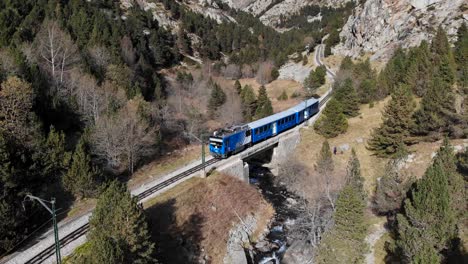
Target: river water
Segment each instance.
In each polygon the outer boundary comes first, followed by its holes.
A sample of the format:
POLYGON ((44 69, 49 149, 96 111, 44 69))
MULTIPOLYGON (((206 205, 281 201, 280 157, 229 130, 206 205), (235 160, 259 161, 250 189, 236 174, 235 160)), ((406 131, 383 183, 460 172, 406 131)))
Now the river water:
POLYGON ((254 245, 253 251, 248 252, 247 256, 252 255, 248 263, 257 264, 271 264, 269 263, 279 264, 288 246, 293 242, 289 232, 295 221, 301 209, 304 204, 302 198, 288 191, 285 187, 274 182, 274 176, 267 168, 261 167, 252 167, 250 173, 250 182, 259 188, 265 199, 272 204, 276 212, 268 234, 263 240, 254 245))

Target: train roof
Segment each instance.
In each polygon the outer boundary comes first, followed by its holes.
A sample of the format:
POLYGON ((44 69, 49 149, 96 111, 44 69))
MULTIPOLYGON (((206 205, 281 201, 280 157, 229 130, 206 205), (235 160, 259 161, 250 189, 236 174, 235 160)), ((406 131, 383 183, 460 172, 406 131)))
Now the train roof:
POLYGON ((217 130, 213 132, 211 136, 218 137, 224 137, 229 136, 238 132, 248 130, 248 127, 245 125, 236 125, 225 128, 222 128, 217 130))
POLYGON ((297 105, 286 110, 267 117, 257 120, 247 124, 251 129, 257 128, 276 121, 283 118, 294 114, 305 109, 306 105, 309 106, 313 105, 315 103, 319 101, 315 98, 311 98, 302 102, 297 105))

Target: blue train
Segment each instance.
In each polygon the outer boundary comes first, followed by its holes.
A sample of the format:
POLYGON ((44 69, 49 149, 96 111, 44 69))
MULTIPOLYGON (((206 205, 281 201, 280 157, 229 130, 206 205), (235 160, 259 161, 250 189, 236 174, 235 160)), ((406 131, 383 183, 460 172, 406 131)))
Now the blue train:
POLYGON ((293 107, 281 112, 252 122, 244 125, 233 126, 216 130, 209 139, 209 148, 212 156, 219 158, 225 158, 231 155, 239 152, 247 148, 252 145, 281 133, 307 120, 319 111, 319 101, 316 99, 309 99, 293 107))

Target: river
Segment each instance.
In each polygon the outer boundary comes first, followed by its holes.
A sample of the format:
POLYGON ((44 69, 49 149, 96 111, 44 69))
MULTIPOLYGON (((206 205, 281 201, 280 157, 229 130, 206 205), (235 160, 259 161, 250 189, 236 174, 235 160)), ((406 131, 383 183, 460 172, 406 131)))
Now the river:
POLYGON ((256 167, 252 166, 250 173, 250 183, 258 187, 266 200, 271 203, 275 210, 275 215, 270 227, 269 233, 262 241, 258 241, 254 246, 252 252, 248 252, 247 256, 251 256, 249 260, 249 264, 271 264, 269 263, 279 264, 288 246, 293 242, 289 232, 304 204, 303 199, 288 191, 285 187, 274 182, 274 175, 270 172, 268 168, 262 167, 256 167))

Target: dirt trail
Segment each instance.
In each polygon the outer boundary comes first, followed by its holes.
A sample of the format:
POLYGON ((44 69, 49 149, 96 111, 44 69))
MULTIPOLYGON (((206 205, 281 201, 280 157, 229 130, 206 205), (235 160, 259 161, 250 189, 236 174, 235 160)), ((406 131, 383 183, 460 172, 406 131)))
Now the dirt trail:
POLYGON ((365 256, 366 264, 374 264, 375 262, 375 245, 376 243, 387 231, 384 226, 385 222, 383 221, 373 225, 375 229, 372 233, 368 234, 365 240, 368 244, 370 249, 370 252, 365 256))

